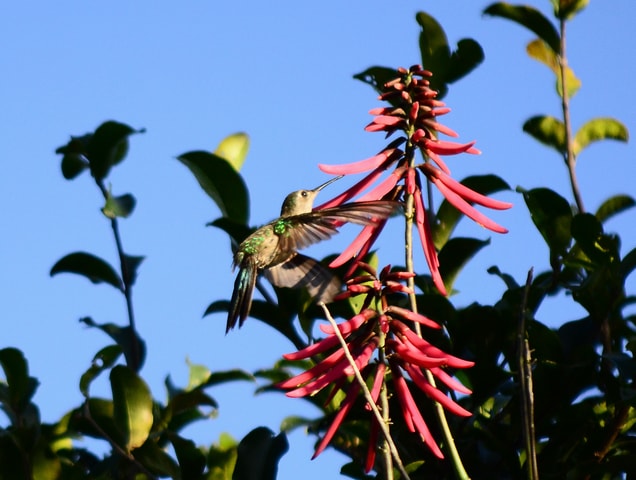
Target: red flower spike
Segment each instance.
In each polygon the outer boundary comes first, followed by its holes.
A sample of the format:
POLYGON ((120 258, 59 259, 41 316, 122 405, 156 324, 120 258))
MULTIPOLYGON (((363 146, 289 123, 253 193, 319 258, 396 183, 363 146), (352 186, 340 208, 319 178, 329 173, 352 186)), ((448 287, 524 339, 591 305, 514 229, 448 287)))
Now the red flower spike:
MULTIPOLYGON (((356 330, 369 320, 377 316, 378 312, 372 309, 365 309, 358 314, 352 317, 348 320, 338 325, 338 328, 344 338, 352 332, 356 330)), ((330 324, 321 324, 319 328, 324 333, 328 335, 333 335, 336 333, 330 324)))
POLYGON ((372 418, 370 428, 366 459, 364 469, 365 473, 369 473, 373 467, 375 463, 378 436, 379 432, 379 426, 376 420, 372 418))
POLYGON ((422 201, 421 192, 418 187, 414 196, 416 226, 418 231, 425 256, 434 284, 440 293, 445 296, 447 292, 439 271, 439 263, 433 243, 432 234, 429 223, 426 218, 426 211, 422 201))
MULTIPOLYGON (((386 369, 386 363, 378 363, 376 370, 373 385, 370 391, 371 396, 373 400, 376 405, 379 397, 384 380, 386 369)), ((365 410, 371 411, 372 409, 368 401, 365 405, 365 410)))
POLYGON ((475 141, 464 144, 439 140, 434 140, 426 138, 415 143, 434 153, 445 155, 454 155, 467 152, 474 146, 475 141))
POLYGON ((474 362, 464 360, 444 352, 440 349, 431 344, 419 336, 404 324, 397 320, 392 321, 392 327, 406 338, 417 350, 430 357, 442 357, 446 359, 446 365, 453 368, 469 368, 473 366, 474 362))
POLYGON ((442 159, 440 156, 433 152, 426 149, 425 154, 425 155, 433 161, 442 171, 448 175, 450 175, 450 170, 446 164, 442 159))
POLYGON ((447 373, 447 372, 440 368, 435 367, 430 369, 431 373, 441 382, 451 389, 464 394, 468 395, 472 393, 472 391, 447 373))
POLYGON ((326 352, 339 344, 339 339, 335 336, 332 336, 324 338, 324 339, 296 352, 285 354, 283 354, 283 358, 290 360, 294 360, 303 359, 326 352))
POLYGON ((277 387, 284 389, 296 388, 301 385, 322 374, 339 363, 344 356, 343 352, 337 349, 336 351, 311 368, 300 374, 283 381, 276 384, 277 387))
MULTIPOLYGON (((441 329, 441 325, 425 316, 407 309, 393 305, 388 308, 388 312, 399 316, 407 320, 413 321, 430 328, 437 329, 441 329)), ((408 328, 405 324, 404 328, 408 328)))
POLYGON ((403 360, 414 364, 424 368, 429 368, 447 365, 447 361, 445 357, 435 357, 427 356, 409 342, 400 342, 392 338, 386 341, 386 345, 399 357, 403 360))
POLYGON ((352 163, 336 165, 319 164, 318 168, 325 173, 337 175, 362 173, 379 167, 384 162, 397 150, 395 149, 387 149, 372 157, 352 163))
MULTIPOLYGON (((385 222, 380 222, 380 224, 367 225, 362 229, 360 233, 348 247, 343 252, 330 262, 329 267, 334 268, 341 266, 356 255, 356 254, 372 236, 375 230, 381 225, 383 226, 385 222)), ((362 253, 359 258, 364 256, 362 253)))

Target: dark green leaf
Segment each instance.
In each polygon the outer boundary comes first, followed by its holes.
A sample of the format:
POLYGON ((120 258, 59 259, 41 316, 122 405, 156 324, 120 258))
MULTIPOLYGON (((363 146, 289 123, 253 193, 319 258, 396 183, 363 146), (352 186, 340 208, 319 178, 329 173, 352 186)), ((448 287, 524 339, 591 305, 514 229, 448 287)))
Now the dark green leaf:
POLYGON ((181 478, 185 480, 190 479, 196 479, 200 477, 205 468, 206 461, 203 453, 195 444, 192 440, 185 439, 177 435, 170 435, 170 440, 173 446, 179 465, 181 478))
POLYGON ((131 369, 122 365, 118 365, 111 370, 110 379, 113 397, 114 419, 116 425, 124 437, 124 447, 128 452, 139 447, 146 441, 153 423, 153 400, 149 388, 141 378, 131 369))
POLYGON ((606 200, 598 209, 595 214, 598 220, 602 222, 606 221, 615 215, 624 211, 636 205, 636 201, 631 197, 627 195, 616 195, 606 200))
POLYGON ((252 382, 255 381, 254 376, 244 370, 236 369, 229 370, 216 372, 211 373, 205 382, 202 386, 204 387, 208 387, 221 384, 223 383, 239 381, 248 381, 252 382))
POLYGON ((284 418, 281 424, 280 428, 282 432, 288 433, 298 428, 304 428, 315 423, 315 420, 309 419, 304 417, 296 416, 289 416, 284 418))
POLYGON ((437 98, 443 98, 447 92, 447 88, 446 72, 450 61, 451 53, 448 43, 447 37, 441 25, 431 16, 424 12, 418 12, 415 19, 421 28, 419 39, 419 44, 422 64, 425 69, 431 71, 434 75, 429 79, 431 88, 439 91, 437 98))
POLYGON ((265 427, 257 427, 245 436, 239 444, 236 464, 232 479, 235 480, 275 480, 277 472, 279 459, 287 452, 289 447, 285 433, 280 433, 275 436, 272 431, 265 427))
POLYGON ((626 279, 629 275, 636 267, 636 248, 634 248, 626 255, 624 257, 621 262, 620 271, 623 279, 626 279))
POLYGON ((130 194, 125 194, 117 197, 112 196, 110 191, 108 191, 106 202, 102 210, 103 214, 107 217, 113 219, 117 217, 121 217, 125 218, 129 216, 135 208, 136 200, 134 196, 130 194))
POLYGON ((512 275, 501 272, 497 266, 492 266, 487 269, 487 272, 492 275, 495 275, 502 279, 509 290, 518 288, 519 284, 516 281, 512 275))
POLYGON ((552 190, 545 188, 541 188, 533 189, 528 191, 518 188, 516 189, 522 193, 534 223, 546 242, 552 252, 557 255, 564 255, 571 243, 571 236, 570 227, 572 220, 572 212, 569 203, 562 197, 552 190))
POLYGON ((484 61, 485 56, 481 45, 473 39, 462 39, 457 44, 457 50, 452 52, 446 74, 446 83, 453 83, 468 74, 484 61))
POLYGON ((144 130, 134 130, 129 126, 119 122, 113 121, 107 121, 102 124, 96 129, 87 145, 86 157, 88 158, 92 175, 99 181, 107 177, 111 167, 120 163, 124 158, 128 150, 128 137, 135 133, 142 133, 144 130))
POLYGON ((145 361, 146 350, 145 343, 134 330, 129 327, 120 327, 112 323, 98 324, 89 317, 84 317, 79 320, 90 327, 97 328, 101 330, 112 338, 121 348, 125 356, 128 365, 140 369, 145 361))
MULTIPOLYGON (((437 214, 437 223, 432 226, 432 231, 434 244, 437 249, 441 249, 449 239, 458 222, 464 215, 446 200, 440 204, 437 214)), ((479 175, 467 177, 461 181, 463 185, 483 195, 487 195, 501 191, 510 189, 509 185, 499 177, 495 175, 479 175)))
POLYGON ((74 273, 86 277, 93 283, 97 284, 103 282, 111 285, 123 292, 122 281, 112 266, 102 259, 86 252, 75 252, 64 257, 57 262, 52 268, 50 272, 51 276, 61 273, 74 273))
MULTIPOLYGON (((141 463, 146 468, 155 475, 163 477, 169 477, 173 479, 179 479, 180 471, 179 467, 171 456, 153 441, 147 441, 139 448, 133 451, 134 458, 141 463)), ((144 475, 143 478, 149 478, 144 475)))
POLYGON ((383 91, 384 84, 398 77, 399 73, 395 69, 386 67, 374 66, 354 75, 353 78, 361 81, 369 85, 379 93, 383 91))
POLYGON ((239 132, 228 136, 221 141, 214 153, 216 155, 224 159, 238 172, 241 168, 244 162, 248 152, 250 144, 249 137, 246 133, 239 132))
POLYGON ((599 239, 603 234, 603 227, 599 220, 594 215, 587 213, 575 215, 572 220, 571 227, 571 232, 578 245, 589 258, 594 261, 598 260, 603 261, 598 255, 604 256, 603 252, 599 250, 599 239))
POLYGON ((62 172, 65 179, 69 180, 73 179, 83 172, 89 165, 87 160, 83 155, 73 154, 65 154, 62 159, 61 168, 62 172))
POLYGON ((439 270, 445 285, 448 292, 452 291, 454 282, 464 266, 477 252, 490 243, 490 240, 482 240, 471 238, 466 238, 456 237, 449 240, 440 251, 438 256, 440 265, 439 270))
POLYGON ((565 126, 561 121, 551 116, 536 116, 527 120, 523 126, 523 130, 540 142, 555 149, 558 153, 562 154, 566 151, 565 132, 565 126))
POLYGON ((93 380, 102 372, 112 367, 122 353, 121 347, 118 345, 111 345, 101 349, 93 358, 91 367, 81 376, 79 386, 81 392, 85 397, 89 397, 89 387, 93 380))
POLYGON ((553 24, 538 10, 530 6, 512 5, 506 2, 498 2, 490 5, 484 10, 484 14, 509 19, 527 28, 534 33, 541 39, 550 46, 550 47, 556 54, 560 54, 560 36, 553 24))
POLYGON ((203 151, 194 151, 179 156, 178 160, 188 167, 204 190, 216 203, 223 215, 239 223, 247 224, 249 217, 249 202, 248 191, 242 178, 226 160, 216 155, 203 151))
MULTIPOLYGON (((8 406, 15 415, 21 415, 31 400, 37 388, 38 384, 37 379, 29 376, 27 362, 22 352, 15 348, 9 347, 0 350, 0 363, 5 375, 7 387, 7 399, 2 399, 3 402, 8 400, 8 406)), ((10 420, 15 421, 16 417, 10 420)))
POLYGON ((573 148, 576 156, 591 143, 597 141, 607 139, 611 139, 619 141, 627 142, 629 137, 627 128, 620 122, 612 118, 596 118, 585 123, 577 132, 574 139, 573 148))
POLYGON ((135 281, 136 281, 138 268, 145 258, 144 256, 135 256, 124 254, 124 264, 126 269, 125 274, 127 281, 127 285, 134 285, 135 281))

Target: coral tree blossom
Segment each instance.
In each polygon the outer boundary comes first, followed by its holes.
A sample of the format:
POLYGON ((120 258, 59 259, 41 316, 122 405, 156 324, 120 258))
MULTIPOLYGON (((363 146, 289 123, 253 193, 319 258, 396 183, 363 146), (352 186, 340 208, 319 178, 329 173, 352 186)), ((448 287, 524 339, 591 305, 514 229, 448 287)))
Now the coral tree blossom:
MULTIPOLYGON (((445 295, 446 290, 439 271, 439 264, 432 238, 431 225, 423 196, 422 175, 438 188, 444 197, 461 212, 484 227, 502 234, 508 231, 475 209, 474 204, 493 209, 508 209, 512 204, 489 198, 470 189, 450 177, 450 171, 442 157, 463 153, 476 154, 480 153, 474 146, 475 142, 459 143, 438 139, 439 134, 454 137, 459 136, 456 132, 437 122, 437 117, 450 112, 443 102, 436 99, 437 92, 431 89, 427 78, 432 74, 418 66, 408 69, 398 68, 398 77, 386 83, 380 99, 391 103, 390 107, 376 108, 369 112, 375 117, 365 129, 372 132, 383 131, 388 136, 395 134, 400 135, 374 157, 352 163, 337 165, 318 165, 323 172, 338 175, 346 175, 371 172, 349 189, 318 208, 325 208, 338 205, 362 193, 360 201, 387 198, 400 200, 404 193, 413 194, 416 226, 433 281, 438 290, 445 295), (420 150, 424 159, 422 163, 415 163, 415 150, 420 150), (388 177, 380 181, 381 176, 389 169, 393 169, 388 177)), ((383 222, 365 227, 350 247, 332 262, 332 267, 343 264, 355 255, 360 259, 366 254, 383 226, 383 222)))
MULTIPOLYGON (((381 391, 387 381, 408 430, 418 435, 436 457, 442 458, 442 453, 432 436, 412 394, 412 389, 417 389, 452 413, 461 416, 471 416, 469 412, 445 394, 449 390, 469 395, 469 390, 451 376, 449 371, 471 367, 473 363, 446 353, 423 338, 419 329, 440 329, 440 324, 401 305, 408 304, 403 296, 416 294, 404 283, 415 276, 413 272, 392 271, 389 265, 378 274, 375 269, 362 261, 385 226, 384 220, 366 226, 352 243, 332 262, 332 266, 342 265, 354 258, 345 276, 347 289, 336 298, 358 297, 362 300, 359 312, 338 326, 357 367, 368 385, 373 403, 381 409, 381 391)), ((431 74, 417 65, 408 69, 399 69, 397 78, 386 83, 380 99, 389 102, 390 106, 370 110, 374 118, 365 130, 385 132, 387 136, 397 135, 379 154, 363 160, 343 165, 319 165, 322 171, 337 175, 367 174, 353 186, 316 209, 337 206, 355 197, 360 201, 388 199, 408 205, 417 229, 434 284, 442 295, 446 295, 432 234, 431 216, 425 204, 423 185, 425 179, 435 186, 447 200, 461 212, 487 229, 503 233, 507 231, 476 209, 474 204, 493 209, 508 209, 510 204, 488 198, 451 178, 450 171, 442 157, 463 153, 478 154, 473 142, 457 143, 438 139, 439 134, 456 137, 455 132, 437 122, 437 117, 450 111, 430 87, 427 79, 431 74), (415 154, 419 149, 424 160, 416 164, 415 154)), ((327 404, 335 398, 343 398, 331 423, 317 447, 314 458, 325 449, 356 402, 362 402, 370 411, 371 405, 359 395, 362 388, 354 378, 354 371, 332 326, 322 325, 323 339, 297 352, 285 355, 288 360, 313 359, 317 362, 313 367, 278 384, 291 397, 312 396, 325 389, 327 404)), ((376 416, 371 416, 365 471, 373 469, 380 428, 376 416)), ((394 421, 397 413, 391 411, 394 421)))

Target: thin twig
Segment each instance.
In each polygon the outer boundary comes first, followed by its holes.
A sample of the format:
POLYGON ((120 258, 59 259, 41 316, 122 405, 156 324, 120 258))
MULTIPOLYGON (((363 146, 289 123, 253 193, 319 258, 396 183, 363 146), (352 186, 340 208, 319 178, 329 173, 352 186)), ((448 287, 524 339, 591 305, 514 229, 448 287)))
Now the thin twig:
POLYGON ((523 425, 523 434, 526 451, 527 476, 529 480, 539 480, 537 458, 535 428, 534 417, 534 402, 532 378, 532 370, 530 350, 528 340, 526 334, 526 313, 528 302, 528 298, 533 278, 533 269, 531 268, 528 273, 519 314, 519 318, 517 332, 517 355, 521 402, 521 414, 523 425))
MULTIPOLYGON (((402 462, 385 420, 376 405, 355 361, 341 332, 336 322, 332 316, 327 306, 322 301, 319 305, 321 306, 327 319, 331 324, 343 350, 344 354, 353 370, 355 378, 359 384, 366 399, 377 421, 387 443, 396 466, 405 480, 411 480, 402 462)), ((392 474, 389 470, 386 475, 392 474)))
POLYGON ((575 170, 576 162, 576 157, 573 150, 572 129, 571 124, 567 78, 566 38, 566 29, 565 31, 566 20, 562 18, 560 21, 560 51, 558 56, 559 60, 559 71, 562 89, 561 102, 565 132, 565 144, 566 150, 564 153, 565 157, 564 159, 567 167, 573 195, 579 212, 584 214, 585 210, 575 170))

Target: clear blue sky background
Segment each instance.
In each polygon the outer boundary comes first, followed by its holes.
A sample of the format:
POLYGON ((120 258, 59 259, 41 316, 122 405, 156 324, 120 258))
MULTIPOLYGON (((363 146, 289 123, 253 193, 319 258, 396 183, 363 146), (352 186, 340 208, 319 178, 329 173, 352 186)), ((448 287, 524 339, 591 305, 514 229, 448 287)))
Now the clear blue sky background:
MULTIPOLYGON (((80 326, 78 318, 89 315, 99 322, 125 322, 125 304, 111 287, 93 285, 78 276, 64 275, 51 279, 47 273, 56 260, 72 251, 85 250, 115 262, 115 251, 107 221, 98 213, 103 200, 86 174, 72 182, 63 180, 54 148, 112 118, 148 132, 132 137, 129 158, 110 176, 115 194, 132 192, 139 200, 135 213, 121 224, 124 246, 130 254, 146 255, 134 293, 138 327, 150 350, 143 373, 156 397, 164 399, 163 380, 168 373, 180 385, 187 383, 186 357, 215 371, 238 367, 249 370, 268 366, 293 347, 253 319, 240 331, 224 336, 224 315, 200 318, 210 301, 230 297, 233 279, 228 241, 221 232, 203 226, 220 214, 175 156, 194 149, 213 149, 224 136, 241 130, 250 134, 252 145, 243 173, 253 198, 251 223, 261 224, 276 216, 286 192, 316 185, 328 178, 317 169, 317 163, 343 163, 371 156, 383 146, 382 135, 363 132, 370 109, 379 105, 372 90, 351 77, 371 65, 404 66, 419 62, 415 13, 423 9, 441 21, 452 44, 468 36, 482 43, 487 61, 472 74, 452 87, 445 100, 454 111, 442 119, 466 141, 476 139, 482 156, 459 156, 448 162, 456 178, 494 171, 515 187, 549 186, 571 199, 565 171, 557 156, 521 132, 522 121, 535 113, 560 114, 551 72, 523 54, 533 34, 509 22, 480 15, 489 2, 453 0, 382 2, 375 0, 339 2, 90 1, 62 0, 6 2, 0 7, 0 120, 3 151, 0 202, 3 206, 0 257, 0 347, 16 346, 25 352, 32 372, 41 382, 36 398, 44 420, 53 421, 82 401, 76 384, 95 352, 109 342, 104 334, 80 326)), ((572 107, 575 128, 594 116, 615 116, 636 132, 635 35, 636 3, 631 0, 592 0, 588 9, 569 25, 569 61, 584 84, 572 107)), ((507 192, 496 197, 516 203, 513 210, 492 215, 511 230, 510 234, 497 237, 469 222, 462 222, 461 234, 493 239, 457 283, 456 304, 495 302, 504 289, 500 281, 484 271, 494 263, 523 282, 528 268, 545 269, 548 257, 517 193, 507 192)), ((260 424, 277 431, 281 420, 291 414, 310 416, 317 414, 301 401, 270 394, 253 397, 253 384, 209 390, 220 403, 219 417, 187 431, 200 443, 210 444, 224 430, 239 438, 260 424)), ((588 209, 593 210, 607 197, 620 192, 636 196, 634 146, 608 142, 588 148, 580 157, 580 184, 588 209)), ((290 434, 291 450, 280 463, 280 478, 296 478, 300 468, 306 480, 335 477, 344 458, 331 450, 310 463, 314 439, 299 431, 290 434)), ((635 211, 610 222, 607 228, 621 230, 624 252, 636 246, 635 211)), ((562 309, 556 301, 538 312, 541 320, 553 325, 562 309)), ((318 252, 326 254, 344 245, 337 239, 318 252)), ((530 2, 550 14, 549 0, 530 2)), ((95 394, 108 394, 105 381, 95 386, 95 394)), ((337 184, 330 187, 329 196, 344 188, 337 184)), ((570 311, 568 319, 583 315, 583 311, 570 311)))

